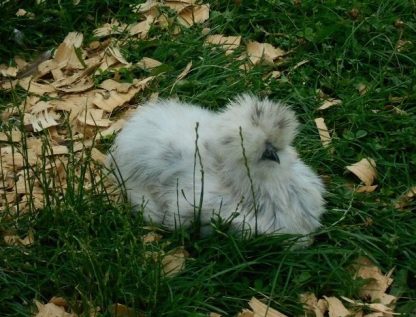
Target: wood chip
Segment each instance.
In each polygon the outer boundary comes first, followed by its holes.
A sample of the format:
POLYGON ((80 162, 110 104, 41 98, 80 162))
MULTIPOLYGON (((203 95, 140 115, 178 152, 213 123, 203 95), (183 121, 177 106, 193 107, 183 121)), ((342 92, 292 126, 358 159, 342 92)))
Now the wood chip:
POLYGON ((363 159, 356 163, 348 166, 345 168, 348 170, 358 177, 366 186, 370 186, 373 185, 374 181, 376 178, 376 164, 374 160, 370 158, 363 158, 363 159))
POLYGON ((329 133, 328 129, 325 123, 324 118, 320 117, 315 119, 315 123, 318 129, 321 142, 324 147, 328 147, 330 145, 331 141, 331 137, 329 133))

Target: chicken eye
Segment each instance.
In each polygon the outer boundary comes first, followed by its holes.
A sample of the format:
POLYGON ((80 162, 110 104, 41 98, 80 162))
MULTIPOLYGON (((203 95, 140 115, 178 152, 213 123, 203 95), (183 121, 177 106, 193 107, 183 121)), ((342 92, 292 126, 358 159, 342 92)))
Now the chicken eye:
POLYGON ((276 161, 274 162, 280 163, 280 161, 279 157, 277 153, 278 152, 277 148, 272 145, 271 143, 267 142, 266 144, 266 148, 262 155, 261 159, 263 160, 267 160, 276 161))

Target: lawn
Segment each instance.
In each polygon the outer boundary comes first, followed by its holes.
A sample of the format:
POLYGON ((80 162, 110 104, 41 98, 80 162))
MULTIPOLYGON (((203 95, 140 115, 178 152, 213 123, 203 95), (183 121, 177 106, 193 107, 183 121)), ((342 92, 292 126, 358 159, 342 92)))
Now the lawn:
MULTIPOLYGON (((386 292, 398 298, 394 312, 416 317, 416 200, 409 190, 416 185, 416 5, 413 0, 341 1, 209 1, 209 18, 185 28, 174 9, 158 8, 168 22, 154 23, 146 33, 131 35, 123 26, 143 21, 145 13, 135 12, 130 4, 141 1, 73 1, 0 1, 0 64, 15 67, 17 55, 30 63, 47 51, 58 47, 71 31, 83 33, 83 43, 75 52, 82 61, 82 49, 91 54, 110 37, 129 66, 87 73, 91 91, 110 78, 134 87, 134 79, 152 78, 121 106, 114 107, 108 119, 113 123, 134 107, 157 95, 161 98, 173 97, 214 110, 220 109, 238 93, 248 92, 288 103, 297 114, 302 126, 295 145, 302 158, 323 177, 327 190, 323 227, 313 235, 314 243, 306 248, 292 248, 298 237, 285 235, 261 236, 244 239, 229 233, 217 222, 213 235, 201 238, 196 230, 168 231, 150 226, 138 215, 133 215, 121 189, 116 198, 91 147, 105 154, 115 137, 111 132, 98 139, 92 127, 81 126, 83 135, 90 135, 90 145, 76 150, 72 136, 77 134, 64 111, 57 109, 61 126, 31 131, 24 117, 31 96, 38 94, 41 101, 50 102, 73 93, 60 90, 60 95, 32 91, 13 84, 14 76, 0 75, 0 129, 6 137, 1 140, 0 268, 0 316, 29 316, 37 313, 34 300, 45 304, 54 296, 64 298, 66 310, 87 317, 97 306, 96 316, 207 316, 212 313, 228 316, 236 316, 253 296, 288 316, 305 316, 299 295, 312 291, 317 298, 342 296, 369 303, 360 292, 367 282, 354 276, 352 266, 359 257, 366 257, 386 274, 392 269, 393 282, 386 292), (364 158, 374 159, 377 176, 372 184, 364 184, 345 168, 364 158), (271 44, 281 55, 250 60, 245 49, 254 42, 271 44), (241 44, 225 54, 225 47, 206 44, 208 35, 241 36, 241 44), (185 265, 175 274, 165 274, 166 254, 186 257, 185 265), (17 154, 23 148, 20 170, 10 177, 6 162, 7 150, 17 154), (331 140, 329 145, 322 145, 315 118, 324 118, 331 140), (30 163, 28 140, 40 140, 37 167, 30 163), (112 35, 98 37, 93 31, 114 19, 121 23, 122 27, 111 26, 112 35), (53 146, 67 146, 66 158, 51 162, 53 146), (156 68, 136 66, 145 57, 161 62, 156 68), (22 193, 16 189, 18 177, 33 179, 22 193), (16 208, 5 201, 13 195, 28 202, 16 208), (319 110, 323 103, 332 99, 340 101, 327 109, 319 110), (22 132, 22 141, 13 142, 11 130, 22 132), (66 172, 63 182, 55 182, 55 173, 66 172), (26 9, 26 14, 16 16, 18 9, 26 9)), ((373 312, 367 305, 363 312, 373 312)))

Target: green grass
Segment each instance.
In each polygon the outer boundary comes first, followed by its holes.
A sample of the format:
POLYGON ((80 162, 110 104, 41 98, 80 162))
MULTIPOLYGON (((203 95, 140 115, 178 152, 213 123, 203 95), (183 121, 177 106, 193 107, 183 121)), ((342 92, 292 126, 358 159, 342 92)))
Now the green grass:
MULTIPOLYGON (((362 1, 301 1, 300 6, 288 1, 242 1, 241 6, 232 1, 211 1, 211 17, 205 25, 211 27, 213 33, 243 36, 244 41, 251 39, 273 44, 291 52, 283 63, 273 66, 259 66, 248 72, 241 71, 235 58, 203 46, 202 26, 194 26, 174 38, 168 31, 152 30, 153 40, 130 40, 123 44, 123 52, 129 61, 135 62, 144 56, 154 58, 164 63, 162 72, 143 95, 137 96, 137 102, 144 101, 149 93, 157 91, 163 97, 175 95, 184 101, 195 102, 211 109, 220 109, 229 98, 246 91, 290 103, 303 124, 296 146, 304 160, 328 179, 327 212, 323 218, 324 228, 316 234, 314 244, 306 249, 291 250, 293 238, 288 236, 260 237, 244 240, 219 232, 203 239, 183 231, 164 234, 159 244, 143 245, 141 238, 147 231, 141 218, 131 215, 128 204, 110 202, 100 183, 91 190, 81 190, 84 179, 73 176, 68 182, 74 186, 60 201, 56 199, 42 211, 11 220, 0 214, 0 233, 13 229, 22 234, 33 228, 36 242, 32 247, 16 247, 0 242, 0 312, 6 316, 27 316, 34 308, 33 299, 46 302, 53 296, 64 296, 75 310, 85 312, 91 307, 101 306, 101 316, 108 316, 111 303, 122 303, 148 316, 203 316, 212 311, 231 317, 247 305, 247 300, 254 296, 271 298, 271 306, 291 316, 303 313, 297 296, 311 290, 318 295, 357 297, 361 282, 353 279, 347 268, 360 254, 369 257, 385 271, 395 266, 392 294, 400 296, 396 311, 412 316, 416 314, 416 213, 414 201, 404 212, 394 208, 395 200, 415 184, 416 166, 416 31, 415 2, 402 0, 362 1), (345 166, 370 156, 377 162, 379 189, 371 194, 354 194, 346 184, 358 182, 345 172, 345 166), (164 278, 160 273, 160 264, 146 256, 149 251, 170 250, 182 245, 190 254, 185 270, 173 278, 164 278), (316 89, 343 100, 343 104, 326 110, 323 114, 333 136, 333 154, 322 148, 313 119, 322 115, 317 109, 316 89), (194 66, 184 81, 174 86, 175 79, 191 59, 194 66), (280 80, 262 80, 263 75, 272 70, 282 71, 280 80), (411 41, 408 47, 400 51, 395 46, 399 39, 411 41), (368 92, 361 96, 355 86, 360 83, 367 84, 368 92), (394 105, 407 113, 399 114, 392 110, 392 97, 401 97, 394 105), (404 21, 404 28, 394 26, 397 19, 404 21), (296 64, 304 59, 309 61, 296 69, 296 64)), ((1 5, 0 41, 0 62, 8 64, 16 54, 34 57, 60 43, 69 31, 81 31, 90 41, 93 28, 115 17, 124 23, 136 20, 129 8, 130 1, 81 1, 77 7, 70 1, 52 1, 39 5, 12 1, 1 5), (14 14, 20 5, 35 13, 35 19, 19 18, 14 14), (13 43, 11 35, 15 27, 26 35, 22 45, 13 43)), ((18 103, 24 92, 2 92, 0 96, 0 110, 10 102, 18 103)), ((137 71, 125 71, 122 79, 129 80, 142 74, 137 71)), ((73 161, 67 168, 74 169, 77 163, 73 161)))

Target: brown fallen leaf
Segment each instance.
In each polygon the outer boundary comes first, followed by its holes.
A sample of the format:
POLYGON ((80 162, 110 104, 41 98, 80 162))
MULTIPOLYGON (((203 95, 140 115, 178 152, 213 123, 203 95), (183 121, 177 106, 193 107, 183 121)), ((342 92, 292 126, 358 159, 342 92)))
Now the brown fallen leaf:
POLYGON ((181 80, 186 77, 186 76, 190 71, 192 67, 192 61, 190 61, 186 66, 182 72, 178 75, 175 81, 176 82, 180 81, 181 80))
POLYGON ((21 132, 17 130, 12 130, 14 131, 6 132, 0 132, 0 142, 20 142, 22 138, 22 134, 21 132))
POLYGON ((355 307, 361 308, 365 307, 366 309, 376 313, 382 313, 382 316, 386 316, 387 314, 392 315, 402 315, 399 313, 395 313, 392 308, 380 303, 365 303, 342 296, 341 297, 342 299, 347 302, 351 304, 355 307))
POLYGON ((174 249, 167 253, 162 259, 162 270, 165 276, 167 277, 171 277, 176 275, 182 271, 185 267, 185 262, 187 257, 189 257, 189 253, 183 248, 179 247, 179 248, 174 249))
POLYGON ((370 186, 373 185, 374 181, 375 180, 377 176, 376 169, 376 164, 374 160, 370 158, 363 158, 363 159, 356 163, 348 166, 345 168, 348 170, 358 177, 366 186, 370 186))
POLYGON ((201 5, 194 5, 185 7, 179 14, 178 19, 179 23, 185 27, 189 27, 196 23, 200 23, 204 22, 209 19, 209 8, 210 8, 209 4, 203 4, 201 5))
POLYGON ((413 186, 404 194, 397 200, 395 204, 395 208, 399 209, 403 209, 407 207, 410 203, 410 202, 416 198, 416 186, 413 186))
POLYGON ((355 273, 354 277, 356 278, 369 279, 368 283, 361 288, 360 295, 361 296, 366 299, 370 298, 371 302, 377 301, 382 304, 386 305, 390 305, 394 304, 397 299, 396 297, 392 295, 386 294, 388 287, 392 284, 393 280, 391 277, 393 271, 392 270, 385 275, 381 271, 378 267, 373 264, 369 259, 364 257, 360 257, 355 261, 354 265, 355 273))
POLYGON ((377 189, 378 185, 364 186, 366 185, 360 185, 356 190, 357 193, 369 193, 373 192, 377 189))
POLYGON ((100 27, 94 30, 93 33, 94 36, 100 38, 116 34, 120 34, 127 29, 128 26, 126 24, 122 23, 115 19, 112 19, 110 23, 106 23, 100 27))
POLYGON ((11 66, 7 66, 3 64, 0 64, 0 75, 4 77, 10 77, 15 78, 17 75, 18 69, 15 67, 11 66))
POLYGON ((55 88, 52 85, 48 84, 43 84, 36 82, 31 79, 33 78, 29 76, 19 80, 18 82, 19 86, 20 86, 27 91, 38 95, 42 95, 50 93, 55 92, 55 88))
POLYGON ((77 317, 77 315, 75 314, 66 312, 64 307, 60 306, 55 305, 57 304, 51 303, 43 304, 35 299, 35 304, 37 307, 38 311, 35 317, 77 317))
POLYGON ((338 99, 332 98, 331 98, 324 100, 324 101, 320 107, 318 107, 318 110, 324 110, 336 105, 341 105, 342 103, 342 101, 338 99))
MULTIPOLYGON (((84 67, 83 63, 79 60, 79 54, 77 54, 76 50, 81 50, 81 46, 83 41, 83 34, 75 32, 70 32, 66 37, 63 42, 59 45, 54 55, 54 59, 57 64, 61 64, 70 69, 83 69, 84 67)), ((83 55, 82 51, 80 55, 83 55)))
POLYGON ((326 301, 327 301, 328 305, 328 311, 329 317, 347 317, 352 315, 352 311, 351 313, 342 303, 339 299, 335 297, 331 297, 323 296, 326 301))
POLYGON ((276 48, 272 45, 268 43, 261 43, 254 41, 249 41, 246 48, 247 54, 250 60, 253 65, 259 64, 262 60, 263 61, 268 64, 272 64, 278 59, 284 56, 286 53, 285 51, 279 48, 276 48))
POLYGON ((144 244, 149 244, 151 243, 160 241, 162 239, 162 235, 159 234, 153 231, 149 232, 141 238, 144 244))
POLYGON ((33 244, 34 242, 34 236, 32 231, 30 230, 25 238, 21 238, 17 235, 4 235, 3 239, 6 244, 12 246, 29 246, 33 244))
POLYGON ((244 310, 237 316, 242 317, 286 317, 288 316, 276 310, 261 302, 261 301, 254 297, 252 297, 248 303, 252 310, 252 311, 248 310, 244 310))
POLYGON ((221 34, 215 34, 213 35, 208 35, 205 40, 205 43, 208 44, 217 45, 225 49, 227 55, 231 54, 234 50, 240 46, 241 40, 241 36, 225 36, 221 34))
POLYGON ((363 83, 359 83, 356 87, 356 88, 358 91, 360 95, 365 95, 368 91, 368 87, 367 85, 363 83))
POLYGON ((322 145, 325 147, 327 147, 330 145, 331 141, 331 137, 329 133, 328 129, 325 123, 324 118, 320 117, 315 119, 315 123, 318 129, 318 130, 322 145))
POLYGON ((152 25, 155 21, 156 19, 154 16, 150 15, 148 16, 147 16, 145 20, 134 24, 129 25, 128 31, 130 35, 137 35, 137 37, 143 39, 147 37, 148 33, 149 32, 152 25))
POLYGON ((162 63, 154 59, 146 57, 143 57, 136 65, 140 68, 145 70, 149 70, 151 69, 159 66, 163 64, 162 63))
POLYGON ((134 309, 122 304, 117 303, 110 306, 109 309, 111 316, 118 317, 140 317, 143 315, 138 314, 134 309))

